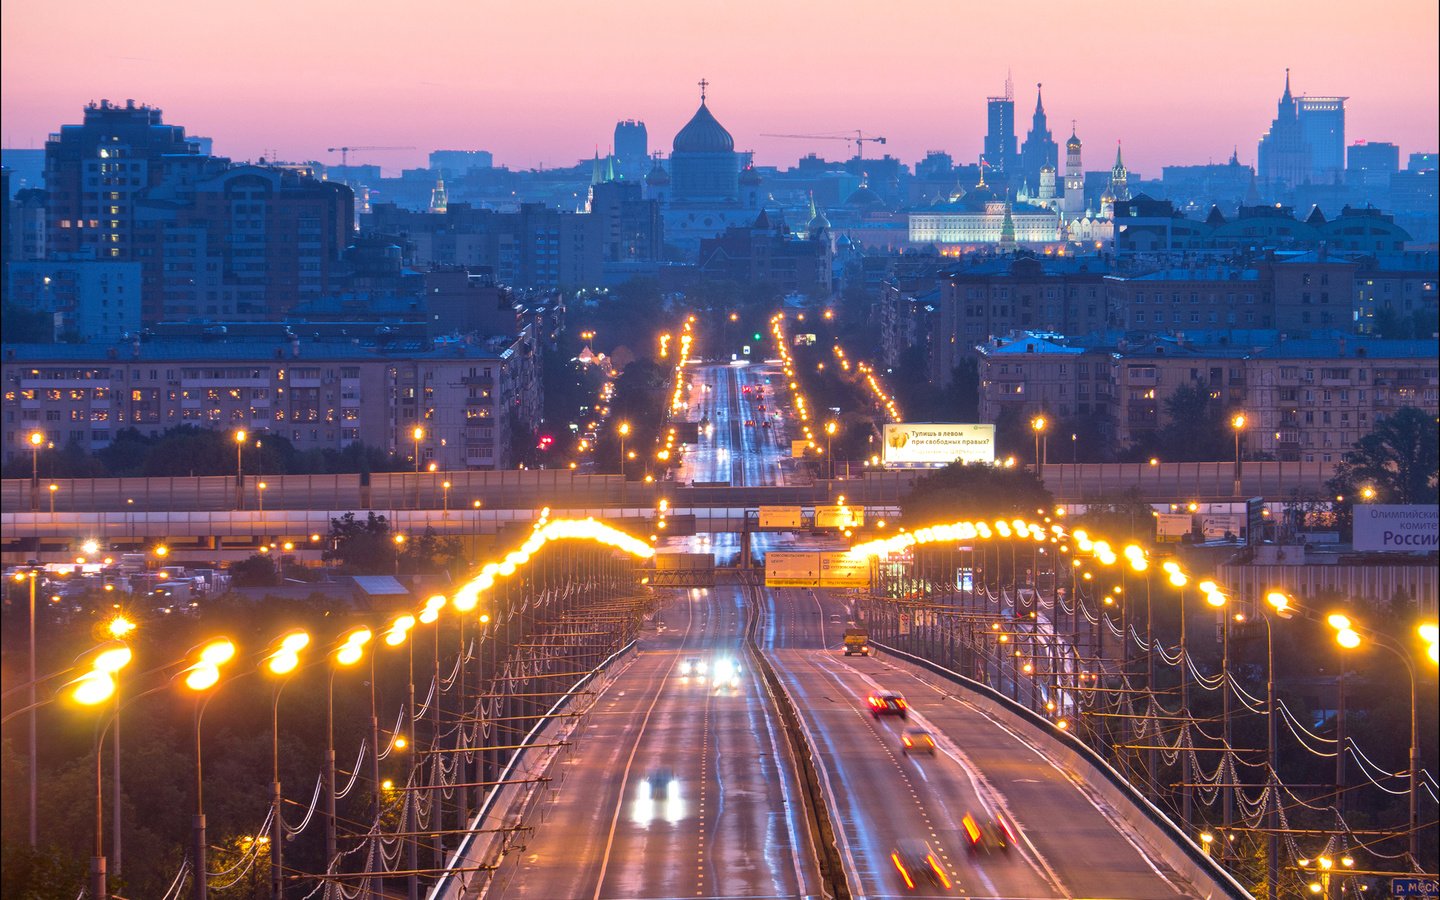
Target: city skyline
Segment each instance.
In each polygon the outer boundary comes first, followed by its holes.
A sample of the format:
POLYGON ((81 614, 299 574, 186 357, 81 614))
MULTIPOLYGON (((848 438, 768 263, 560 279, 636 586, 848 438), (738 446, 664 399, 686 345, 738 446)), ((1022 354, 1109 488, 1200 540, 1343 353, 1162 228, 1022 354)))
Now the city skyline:
POLYGON ((1229 2, 1157 16, 1145 4, 1115 3, 1103 17, 1054 16, 1037 5, 987 27, 1013 30, 1014 41, 986 39, 972 12, 942 4, 911 4, 894 37, 876 36, 845 3, 820 16, 814 8, 729 7, 721 19, 702 9, 629 4, 620 16, 556 18, 549 9, 456 9, 394 22, 368 18, 365 4, 329 5, 286 33, 269 14, 280 6, 264 2, 243 22, 165 0, 150 5, 150 15, 125 21, 58 11, 32 1, 6 5, 3 14, 3 143, 8 148, 38 147, 90 101, 134 99, 163 109, 166 121, 215 141, 215 152, 234 158, 341 161, 327 146, 414 146, 351 157, 392 170, 421 165, 432 149, 485 149, 510 168, 563 167, 608 148, 616 120, 645 120, 653 150, 663 150, 696 108, 699 78, 707 78, 712 111, 761 164, 785 166, 811 150, 833 159, 851 155, 847 143, 761 137, 768 132, 803 134, 862 130, 889 138, 881 150, 912 164, 930 150, 943 150, 962 163, 978 158, 985 128, 985 98, 1001 93, 1008 72, 1014 77, 1017 122, 1028 121, 1037 81, 1045 84, 1045 105, 1058 140, 1075 118, 1090 169, 1108 164, 1117 139, 1132 170, 1157 178, 1160 165, 1223 162, 1236 147, 1241 161, 1253 165, 1258 140, 1270 123, 1288 65, 1296 93, 1348 95, 1346 141, 1392 141, 1406 153, 1436 150, 1437 9, 1413 2, 1410 15, 1353 21, 1340 3, 1275 4, 1256 9, 1229 2), (52 65, 53 33, 67 36, 66 66, 52 65), (221 29, 232 38, 225 53, 214 52, 221 29), (371 47, 365 43, 382 30, 388 43, 371 47), (310 60, 298 74, 292 59, 310 60))

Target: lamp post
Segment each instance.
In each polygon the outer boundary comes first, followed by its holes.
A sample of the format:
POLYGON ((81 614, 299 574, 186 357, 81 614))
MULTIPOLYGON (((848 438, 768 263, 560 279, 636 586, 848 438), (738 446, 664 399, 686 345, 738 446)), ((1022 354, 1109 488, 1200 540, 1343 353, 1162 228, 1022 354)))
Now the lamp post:
MULTIPOLYGON (((1370 629, 1364 629, 1363 637, 1359 627, 1344 615, 1332 614, 1325 620, 1334 629, 1337 643, 1344 649, 1355 649, 1368 640, 1399 657, 1405 665, 1410 680, 1410 726, 1408 812, 1409 853, 1412 865, 1418 864, 1418 774, 1420 766, 1418 738, 1417 671, 1408 653, 1389 638, 1370 629)), ((1429 645, 1429 659, 1436 660, 1435 623, 1427 623, 1419 627, 1419 634, 1429 645)), ((1345 752, 1345 747, 1338 746, 1339 753, 1345 752)))
POLYGON ((45 442, 45 436, 43 432, 37 430, 29 433, 27 438, 32 454, 31 507, 31 511, 38 511, 38 454, 45 442))
POLYGON ((619 457, 620 473, 623 477, 625 474, 625 450, 624 448, 626 436, 630 433, 630 426, 628 422, 623 422, 619 424, 618 429, 620 452, 619 457))
POLYGON ((263 514, 263 504, 264 492, 268 489, 268 484, 264 481, 257 482, 257 491, 258 511, 263 514))
POLYGON ((204 712, 214 694, 211 690, 220 681, 219 667, 233 658, 235 651, 234 643, 224 638, 209 642, 200 649, 198 661, 185 670, 183 684, 197 695, 194 730, 195 772, 195 814, 193 820, 193 851, 194 868, 192 897, 196 900, 205 900, 208 896, 206 820, 203 809, 203 777, 201 727, 204 712))
POLYGON ((28 734, 29 825, 29 846, 34 850, 38 845, 38 782, 36 720, 36 580, 40 570, 33 566, 21 571, 15 571, 14 579, 18 582, 29 581, 28 701, 30 708, 28 734))
MULTIPOLYGON (((96 706, 108 700, 115 692, 118 672, 132 660, 132 653, 128 646, 119 640, 102 647, 91 662, 91 670, 75 681, 71 696, 76 702, 86 706, 96 706)), ((104 900, 108 895, 106 865, 103 841, 103 800, 102 745, 106 728, 103 723, 97 723, 95 746, 95 840, 90 869, 90 892, 95 900, 104 900)))
POLYGON ((825 426, 826 440, 827 472, 827 478, 832 481, 834 477, 834 471, 833 458, 831 448, 831 439, 838 429, 837 423, 832 420, 827 422, 825 426))
POLYGON ((283 900, 284 893, 283 872, 283 850, 284 832, 282 818, 282 796, 279 769, 278 724, 278 706, 281 693, 288 682, 287 676, 294 672, 299 663, 299 652, 310 644, 310 635, 302 630, 295 630, 283 636, 276 648, 264 658, 265 669, 271 674, 281 678, 273 691, 272 714, 272 772, 270 849, 271 855, 271 900, 283 900))
MULTIPOLYGON (((336 779, 334 737, 334 718, 333 699, 334 677, 339 668, 352 666, 360 661, 364 654, 364 648, 373 635, 369 628, 359 627, 347 633, 334 653, 334 665, 330 669, 327 690, 326 723, 326 745, 324 774, 325 826, 324 832, 325 852, 324 864, 328 872, 335 859, 337 842, 336 831, 337 824, 335 786, 336 779)), ((330 896, 328 885, 324 896, 330 896)))
MULTIPOLYGON (((122 787, 120 761, 120 728, 121 696, 119 680, 119 667, 115 667, 110 673, 114 682, 113 739, 113 798, 112 851, 113 871, 118 877, 122 868, 122 848, 121 805, 122 787)), ((107 632, 114 641, 122 641, 138 627, 122 615, 118 615, 105 626, 107 632)))
POLYGON ((236 510, 243 510, 244 504, 243 460, 242 455, 248 435, 244 429, 237 429, 233 434, 233 438, 236 445, 236 510))
MULTIPOLYGON (((1262 618, 1266 627, 1267 676, 1266 694, 1267 742, 1269 777, 1278 780, 1278 718, 1275 693, 1275 674, 1272 625, 1269 615, 1262 610, 1262 618)), ((1267 892, 1270 900, 1278 900, 1279 856, 1279 799, 1272 790, 1266 807, 1267 855, 1267 892)), ((1266 596, 1266 602, 1278 617, 1289 618, 1294 614, 1288 596, 1278 591, 1269 591, 1266 596)))
POLYGON ((1041 443, 1042 437, 1045 433, 1048 423, 1044 415, 1038 415, 1031 420, 1031 425, 1034 436, 1035 449, 1034 456, 1035 471, 1037 475, 1041 474, 1043 463, 1041 449, 1041 443))
POLYGON ((1233 494, 1238 497, 1242 495, 1241 481, 1242 477, 1242 461, 1240 443, 1241 434, 1245 427, 1247 420, 1244 413, 1237 413, 1230 419, 1230 424, 1234 433, 1234 473, 1233 494))
POLYGON ((448 519, 448 496, 452 483, 448 480, 442 481, 442 505, 443 513, 442 518, 448 519))
POLYGON ((58 492, 59 488, 58 484, 51 482, 48 486, 49 496, 50 514, 53 520, 55 512, 55 505, 56 493, 58 492))
POLYGON ((400 557, 406 538, 404 534, 396 533, 393 538, 395 546, 395 574, 398 579, 400 573, 400 557))

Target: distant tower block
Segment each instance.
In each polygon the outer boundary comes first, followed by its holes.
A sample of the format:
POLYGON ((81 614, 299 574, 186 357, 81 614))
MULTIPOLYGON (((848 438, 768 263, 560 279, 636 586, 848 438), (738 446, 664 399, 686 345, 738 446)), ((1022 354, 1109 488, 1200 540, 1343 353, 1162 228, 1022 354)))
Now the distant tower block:
POLYGON ((624 120, 615 125, 613 144, 613 153, 618 163, 619 173, 624 180, 638 181, 644 177, 649 168, 648 136, 645 122, 636 120, 624 120))

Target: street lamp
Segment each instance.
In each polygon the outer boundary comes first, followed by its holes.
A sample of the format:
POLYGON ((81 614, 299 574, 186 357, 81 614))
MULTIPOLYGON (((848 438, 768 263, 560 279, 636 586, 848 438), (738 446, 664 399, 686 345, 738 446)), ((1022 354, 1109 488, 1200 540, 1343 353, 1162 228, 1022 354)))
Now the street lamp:
POLYGON ((29 582, 29 594, 28 701, 31 708, 29 714, 28 746, 29 804, 29 844, 32 849, 38 848, 38 782, 36 720, 36 678, 36 580, 41 570, 32 565, 24 570, 17 570, 14 575, 15 582, 29 582))
POLYGON ((1236 413, 1229 421, 1234 433, 1234 448, 1235 452, 1233 493, 1237 497, 1241 495, 1242 460, 1240 445, 1241 434, 1245 427, 1247 420, 1244 413, 1236 413))
MULTIPOLYGON (((119 671, 132 660, 132 651, 124 642, 116 640, 102 646, 91 662, 91 669, 74 682, 70 696, 77 703, 87 706, 97 706, 117 693, 116 686, 119 671)), ((91 893, 96 900, 105 900, 108 892, 103 840, 103 801, 102 746, 105 728, 97 722, 95 754, 95 841, 91 864, 91 893)), ((118 787, 117 782, 116 845, 118 871, 119 836, 118 787)), ((115 744, 118 762, 118 731, 115 744)), ((118 782, 119 771, 117 766, 115 774, 118 782)), ((118 697, 116 712, 118 716, 118 697)))
POLYGON ((449 480, 442 481, 442 503, 444 518, 448 518, 448 495, 452 484, 449 480))
POLYGON ((244 509, 244 490, 242 453, 248 437, 247 432, 243 429, 238 429, 232 434, 236 447, 237 472, 236 481, 236 509, 244 509))
MULTIPOLYGON (((1405 664, 1410 682, 1410 698, 1409 799, 1408 819, 1409 851, 1412 862, 1418 862, 1418 774, 1420 766, 1418 739, 1417 672, 1409 654, 1403 648, 1381 633, 1366 628, 1363 637, 1358 625, 1342 614, 1332 614, 1325 620, 1335 631, 1336 642, 1344 649, 1356 649, 1367 640, 1393 653, 1405 664)), ((1417 632, 1429 645, 1427 653, 1432 662, 1436 659, 1436 623, 1427 622, 1418 627, 1417 632)), ((1345 747, 1341 746, 1339 752, 1345 752, 1345 747)))
POLYGON ((838 429, 837 423, 832 419, 825 424, 826 439, 827 477, 832 481, 834 476, 833 459, 831 451, 831 439, 838 429))
POLYGON ((1034 434, 1035 448, 1035 465, 1037 474, 1040 473, 1043 463, 1041 451, 1041 444, 1042 436, 1044 434, 1048 449, 1048 435, 1045 435, 1048 423, 1044 415, 1038 415, 1031 420, 1031 426, 1034 434))
POLYGON ((398 533, 393 536, 393 541, 395 545, 395 574, 397 578, 400 573, 400 557, 406 538, 404 534, 398 533))
POLYGON ((50 515, 53 517, 55 513, 55 498, 59 488, 58 484, 51 482, 48 487, 50 502, 50 515))
POLYGON ((43 432, 37 430, 29 433, 27 439, 32 451, 31 511, 38 509, 38 454, 45 442, 45 436, 43 432))
POLYGON ((220 667, 234 657, 236 649, 232 641, 222 638, 209 642, 200 648, 197 661, 183 672, 183 685, 197 695, 194 732, 196 805, 193 823, 193 850, 194 868, 192 896, 197 900, 206 900, 208 893, 206 823, 203 807, 203 774, 201 736, 201 724, 206 706, 215 693, 211 690, 219 683, 220 667))
POLYGON ((621 422, 618 427, 618 431, 620 442, 620 472, 623 477, 625 473, 624 463, 625 457, 625 452, 624 448, 625 438, 630 432, 630 426, 628 422, 621 422))
POLYGON ((261 480, 257 485, 258 511, 263 514, 263 503, 264 493, 268 486, 267 482, 261 480))
POLYGON ((420 443, 425 436, 425 432, 423 428, 419 426, 415 426, 412 430, 411 434, 414 444, 414 470, 417 475, 420 470, 420 443))
POLYGON ((272 713, 272 804, 270 837, 271 867, 271 897, 275 900, 283 900, 283 853, 282 796, 279 769, 278 728, 278 706, 281 692, 288 681, 288 676, 299 667, 299 654, 312 640, 305 630, 295 630, 284 635, 275 647, 263 660, 264 669, 269 673, 280 678, 273 692, 272 713))
MULTIPOLYGON (((113 838, 113 871, 118 877, 122 867, 121 794, 122 790, 120 760, 120 724, 121 696, 117 666, 109 670, 114 682, 113 745, 113 838)), ((105 630, 112 640, 119 642, 124 640, 136 630, 137 625, 122 614, 115 617, 106 624, 105 630)))
POLYGON ((336 801, 335 792, 336 772, 335 765, 333 691, 335 674, 338 669, 352 667, 363 658, 365 646, 373 636, 370 629, 362 626, 347 632, 333 654, 335 665, 330 668, 327 691, 326 746, 324 776, 325 814, 325 827, 324 831, 325 851, 324 863, 327 871, 334 862, 336 854, 336 801))

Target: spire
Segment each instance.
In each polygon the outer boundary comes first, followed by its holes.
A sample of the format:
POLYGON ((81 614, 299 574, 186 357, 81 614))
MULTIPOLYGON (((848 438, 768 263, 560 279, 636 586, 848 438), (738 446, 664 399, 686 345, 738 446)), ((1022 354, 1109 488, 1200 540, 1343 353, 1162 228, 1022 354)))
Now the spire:
POLYGON ((1121 151, 1121 143, 1117 139, 1117 153, 1114 168, 1119 169, 1124 169, 1124 166, 1121 151))
POLYGON ((1289 67, 1286 67, 1285 72, 1285 85, 1282 98, 1282 102, 1288 103, 1292 101, 1292 95, 1290 83, 1290 71, 1289 67))
POLYGON ((1043 102, 1042 93, 1043 83, 1037 83, 1037 98, 1035 114, 1037 118, 1043 117, 1045 114, 1043 106, 1043 102))

